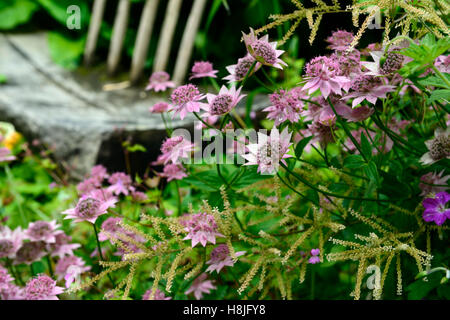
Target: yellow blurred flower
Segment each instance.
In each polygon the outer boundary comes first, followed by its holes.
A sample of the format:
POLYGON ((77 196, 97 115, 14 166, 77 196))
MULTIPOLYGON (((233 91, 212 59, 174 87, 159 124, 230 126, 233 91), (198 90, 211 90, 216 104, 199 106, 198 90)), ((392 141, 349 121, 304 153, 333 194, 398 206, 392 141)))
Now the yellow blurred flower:
POLYGON ((14 147, 20 140, 22 136, 18 132, 14 131, 5 137, 3 141, 4 146, 10 150, 12 150, 14 147))

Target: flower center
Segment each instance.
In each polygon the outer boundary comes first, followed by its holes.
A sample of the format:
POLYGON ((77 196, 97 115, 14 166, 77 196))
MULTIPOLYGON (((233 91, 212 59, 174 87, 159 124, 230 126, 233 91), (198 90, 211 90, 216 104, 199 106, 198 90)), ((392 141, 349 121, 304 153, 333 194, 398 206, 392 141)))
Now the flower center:
POLYGON ((386 75, 391 74, 400 69, 402 65, 404 57, 400 54, 395 52, 389 52, 386 57, 384 62, 380 67, 380 73, 386 75))
POLYGON ((211 104, 210 111, 212 115, 221 115, 226 113, 230 111, 233 100, 232 96, 228 94, 222 94, 224 95, 219 95, 215 97, 211 104))
POLYGON ((254 60, 251 56, 243 58, 238 59, 238 62, 235 68, 235 76, 237 80, 240 80, 244 78, 245 77, 254 61, 254 60))
POLYGON ((450 140, 448 136, 446 135, 438 135, 433 141, 429 152, 432 159, 436 161, 450 156, 450 140))
POLYGON ((211 260, 214 262, 222 261, 228 256, 229 252, 227 245, 220 245, 214 249, 211 253, 211 260))
POLYGON ((51 230, 51 229, 50 225, 46 222, 42 221, 37 221, 33 226, 30 231, 31 234, 36 238, 41 238, 46 236, 50 234, 51 230))
POLYGON ((12 241, 6 239, 2 239, 1 241, 0 239, 0 258, 2 258, 8 255, 13 248, 13 244, 12 241))
POLYGON ((277 141, 267 142, 265 143, 258 149, 256 157, 257 157, 257 162, 261 164, 269 165, 273 163, 278 163, 281 155, 281 146, 280 142, 276 140, 277 141))
POLYGON ((357 77, 354 81, 352 87, 353 90, 361 92, 367 92, 371 91, 375 87, 383 85, 382 79, 378 77, 362 75, 362 76, 357 77))
POLYGON ((172 102, 178 105, 184 104, 188 102, 193 101, 200 93, 196 86, 192 85, 193 84, 188 84, 175 89, 171 95, 172 102))
POLYGON ((277 59, 275 50, 272 47, 269 43, 265 41, 258 40, 252 44, 252 48, 256 57, 261 58, 263 59, 265 63, 270 64, 272 65, 276 63, 277 59))
POLYGON ((75 209, 80 216, 84 218, 90 218, 95 217, 100 206, 100 201, 96 199, 92 198, 86 198, 78 203, 75 209))

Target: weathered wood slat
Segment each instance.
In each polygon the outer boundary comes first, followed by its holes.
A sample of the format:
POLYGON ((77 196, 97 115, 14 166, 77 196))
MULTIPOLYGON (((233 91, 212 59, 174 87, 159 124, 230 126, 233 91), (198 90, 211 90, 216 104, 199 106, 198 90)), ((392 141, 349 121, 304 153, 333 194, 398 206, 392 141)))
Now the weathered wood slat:
POLYGON ((188 70, 190 60, 192 53, 195 37, 197 33, 202 17, 206 2, 206 0, 195 0, 188 19, 182 39, 180 46, 180 50, 178 50, 178 54, 173 75, 173 81, 179 85, 184 79, 188 70))
POLYGON ((110 49, 108 55, 107 63, 108 73, 112 74, 115 72, 120 61, 121 54, 126 33, 128 23, 130 7, 130 0, 120 0, 115 18, 111 41, 110 45, 110 49))
POLYGON ((162 33, 159 40, 154 63, 153 67, 153 71, 163 71, 166 69, 168 60, 169 58, 172 41, 179 15, 182 2, 182 0, 169 0, 167 7, 164 21, 162 27, 162 33))
POLYGON ((84 55, 84 61, 85 65, 89 65, 92 61, 93 56, 96 48, 97 43, 103 16, 106 3, 106 0, 95 0, 93 5, 91 21, 90 21, 87 38, 84 55))
POLYGON ((142 13, 138 31, 135 44, 134 51, 132 59, 132 63, 130 77, 132 83, 136 83, 139 79, 143 70, 148 53, 148 49, 155 19, 159 2, 159 0, 147 0, 142 13))

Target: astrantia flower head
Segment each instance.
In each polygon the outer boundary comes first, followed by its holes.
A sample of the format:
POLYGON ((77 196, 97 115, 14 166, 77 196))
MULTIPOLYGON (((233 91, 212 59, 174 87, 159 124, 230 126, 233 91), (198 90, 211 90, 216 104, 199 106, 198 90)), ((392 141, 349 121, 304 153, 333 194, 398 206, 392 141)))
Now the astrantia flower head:
POLYGON ((304 98, 304 94, 302 93, 300 88, 295 88, 289 91, 284 90, 280 90, 270 95, 269 96, 272 105, 264 109, 263 111, 268 112, 267 118, 274 120, 274 125, 277 126, 284 121, 288 120, 292 123, 299 121, 299 112, 301 112, 303 105, 301 98, 304 98))
POLYGON ((254 30, 250 27, 250 34, 243 34, 243 39, 247 49, 250 55, 254 57, 257 61, 263 64, 263 65, 272 66, 279 69, 283 69, 282 65, 288 65, 278 57, 285 51, 276 49, 277 42, 269 42, 269 38, 267 34, 262 37, 258 39, 254 32, 254 30))
POLYGON ((434 138, 427 141, 425 143, 429 151, 422 156, 420 160, 421 163, 426 165, 434 163, 442 159, 446 159, 450 158, 450 129, 448 128, 444 130, 441 128, 436 128, 434 138))
POLYGON ((24 263, 26 264, 30 264, 41 259, 42 257, 46 255, 45 246, 45 242, 41 241, 36 242, 26 242, 22 244, 22 245, 16 253, 14 264, 20 264, 24 263))
POLYGON ((58 256, 60 258, 64 257, 66 255, 73 255, 73 250, 78 249, 81 245, 77 243, 71 243, 69 242, 73 239, 71 237, 63 233, 56 235, 55 239, 55 243, 47 244, 47 249, 50 253, 52 257, 58 256))
POLYGON ((183 166, 178 164, 169 164, 165 165, 162 173, 159 173, 159 176, 167 178, 168 183, 169 182, 173 180, 180 180, 187 176, 186 172, 183 166))
POLYGON ((360 64, 365 67, 368 71, 363 74, 376 76, 385 75, 391 75, 401 68, 403 63, 407 62, 406 58, 395 50, 391 50, 385 55, 384 51, 374 51, 370 52, 373 62, 364 61, 360 64))
POLYGON ((233 85, 230 90, 226 86, 222 86, 218 94, 219 95, 210 94, 206 94, 206 96, 208 103, 207 111, 208 115, 213 116, 218 116, 223 115, 231 111, 245 95, 240 94, 242 88, 236 89, 233 85))
POLYGON ((305 67, 305 77, 306 82, 302 90, 308 90, 309 95, 319 89, 323 97, 326 98, 332 93, 339 95, 341 95, 343 90, 347 91, 350 88, 351 80, 344 76, 338 75, 341 73, 338 61, 330 57, 320 56, 311 60, 305 67))
POLYGON ((428 198, 424 199, 422 203, 425 209, 423 215, 423 219, 428 222, 434 221, 437 225, 441 225, 447 220, 445 219, 450 219, 450 209, 449 204, 450 198, 450 194, 446 192, 438 192, 434 198, 428 198))
MULTIPOLYGON (((169 297, 166 297, 164 293, 164 292, 160 291, 162 290, 156 289, 155 293, 152 300, 170 300, 173 298, 169 297)), ((148 289, 144 294, 142 298, 142 300, 150 300, 152 289, 148 289)))
POLYGON ((25 291, 25 300, 59 300, 56 296, 64 292, 63 288, 56 286, 56 281, 52 279, 46 275, 42 274, 32 279, 26 284, 25 291))
POLYGON ((64 232, 61 230, 56 230, 59 226, 55 220, 49 222, 45 221, 37 221, 29 224, 28 228, 25 232, 25 234, 28 238, 33 241, 43 241, 47 243, 55 243, 57 235, 64 232))
MULTIPOLYGON (((227 82, 235 82, 242 81, 245 77, 249 71, 252 65, 256 60, 251 55, 247 54, 244 58, 239 58, 237 64, 228 66, 226 68, 227 70, 230 74, 222 79, 227 80, 229 81, 227 82)), ((249 75, 249 76, 258 70, 262 65, 261 63, 257 62, 249 75)))
POLYGON ((199 112, 201 108, 204 108, 204 104, 200 102, 205 97, 200 92, 196 86, 192 84, 187 84, 177 88, 172 92, 171 96, 171 100, 173 105, 170 111, 174 111, 172 118, 177 114, 179 114, 182 121, 184 119, 188 112, 199 112))
POLYGON ((193 292, 195 297, 198 301, 199 300, 203 297, 203 293, 209 294, 211 289, 216 289, 216 287, 211 280, 207 280, 207 274, 203 273, 193 281, 193 282, 189 288, 185 293, 187 295, 193 292))
POLYGON ((4 258, 7 257, 11 259, 15 257, 16 253, 22 245, 25 235, 20 227, 18 227, 12 231, 8 226, 4 226, 4 227, 0 229, 0 258, 4 258))
POLYGON ((165 102, 159 102, 153 105, 153 106, 149 108, 149 112, 154 113, 163 113, 168 111, 168 110, 173 107, 169 104, 165 102))
MULTIPOLYGON (((229 247, 225 244, 220 244, 211 252, 211 256, 210 260, 205 263, 211 265, 205 271, 212 273, 213 271, 220 272, 220 270, 226 266, 232 267, 235 263, 229 254, 229 247)), ((236 257, 244 255, 246 251, 240 251, 235 253, 236 257)))
POLYGON ((149 83, 146 88, 145 90, 154 90, 155 92, 164 91, 168 89, 166 88, 173 88, 175 87, 175 83, 171 81, 170 82, 170 77, 168 73, 164 71, 157 71, 152 74, 149 79, 149 83))
POLYGON ((14 280, 14 279, 8 272, 8 270, 1 265, 0 266, 0 288, 4 287, 8 284, 14 280))
POLYGON ((450 55, 441 55, 436 58, 434 65, 440 72, 445 73, 450 73, 450 55))
POLYGON ((450 175, 443 176, 444 171, 443 169, 440 173, 430 172, 424 175, 420 179, 422 183, 419 183, 419 187, 422 191, 420 195, 423 196, 427 195, 431 193, 438 193, 449 189, 447 182, 450 178, 450 175))
POLYGON ((216 242, 216 237, 225 237, 220 233, 218 231, 218 227, 213 216, 203 212, 203 213, 194 214, 186 220, 182 222, 185 226, 185 229, 188 233, 186 237, 182 240, 192 240, 192 247, 194 247, 199 243, 205 247, 207 242, 215 244, 216 242))
POLYGON ((65 279, 65 285, 68 289, 72 283, 83 273, 90 270, 90 266, 86 266, 84 261, 79 257, 73 255, 71 256, 66 256, 58 260, 58 261, 55 267, 55 274, 57 275, 57 279, 60 280, 65 279))
POLYGON ((128 195, 130 190, 131 190, 132 184, 132 180, 130 176, 122 172, 116 172, 109 177, 108 182, 112 185, 108 187, 108 191, 109 191, 116 195, 125 194, 123 195, 128 195))
POLYGON ((353 92, 347 95, 343 99, 347 100, 353 98, 352 105, 353 108, 360 104, 362 101, 366 100, 370 103, 375 104, 378 98, 386 98, 386 94, 395 90, 395 86, 385 84, 384 79, 375 76, 369 75, 360 75, 353 80, 352 88, 353 92))
POLYGON ((273 174, 277 172, 280 160, 284 165, 285 163, 284 159, 292 156, 287 153, 292 143, 290 141, 291 137, 291 133, 288 132, 287 126, 280 134, 277 128, 272 129, 270 136, 268 136, 258 131, 258 143, 249 145, 247 146, 249 153, 242 156, 248 161, 245 165, 257 165, 258 167, 257 172, 264 174, 273 174))
POLYGON ((161 147, 161 151, 162 153, 154 164, 167 164, 170 162, 174 164, 177 164, 189 158, 191 153, 194 149, 194 144, 190 142, 180 135, 181 136, 176 136, 166 139, 163 143, 161 147))
POLYGON ((95 192, 82 196, 79 200, 75 208, 68 209, 61 213, 66 215, 65 219, 72 219, 76 222, 88 221, 94 224, 98 217, 106 213, 108 209, 114 207, 116 202, 117 202, 117 198, 113 197, 105 197, 101 195, 101 189, 100 192, 95 192))
POLYGON ((349 32, 344 30, 338 30, 333 32, 331 36, 326 39, 326 41, 330 44, 327 48, 338 51, 344 51, 349 47, 353 40, 354 36, 353 32, 349 32))
POLYGON ((213 65, 211 62, 205 61, 198 61, 200 62, 195 62, 191 70, 192 72, 192 76, 188 79, 190 80, 194 78, 201 78, 208 77, 217 78, 216 73, 219 71, 213 69, 213 65))

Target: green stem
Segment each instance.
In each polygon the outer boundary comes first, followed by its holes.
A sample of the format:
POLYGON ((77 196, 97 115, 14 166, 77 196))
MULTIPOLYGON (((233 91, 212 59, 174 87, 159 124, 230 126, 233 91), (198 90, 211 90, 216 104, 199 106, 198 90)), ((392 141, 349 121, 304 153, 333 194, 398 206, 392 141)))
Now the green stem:
POLYGON ((249 76, 255 67, 257 62, 256 60, 255 60, 250 67, 241 83, 241 87, 245 87, 244 86, 249 76))
POLYGON ((182 204, 181 193, 178 181, 176 179, 175 182, 177 190, 177 196, 178 194, 177 200, 178 216, 181 216, 182 214, 182 204))
POLYGON ((47 260, 49 273, 52 278, 53 278, 54 274, 52 264, 51 258, 49 254, 46 257, 47 260))
MULTIPOLYGON (((96 240, 97 244, 97 248, 99 253, 99 256, 102 261, 106 261, 105 260, 102 253, 100 241, 99 241, 97 228, 95 224, 96 223, 92 223, 94 230, 96 240)), ((114 287, 115 285, 115 284, 109 273, 107 275, 109 279, 113 285, 114 287)))

